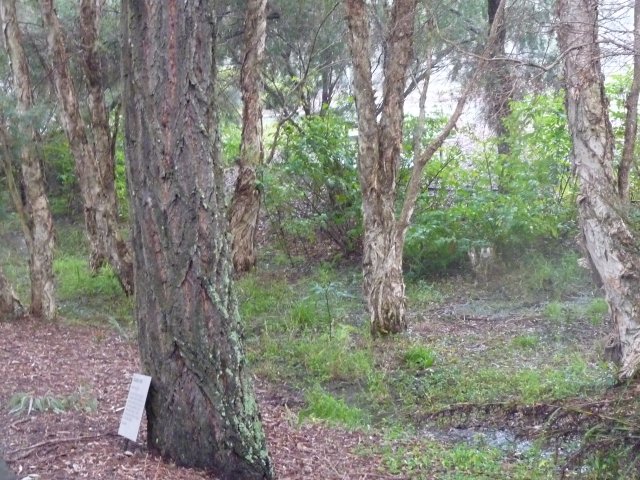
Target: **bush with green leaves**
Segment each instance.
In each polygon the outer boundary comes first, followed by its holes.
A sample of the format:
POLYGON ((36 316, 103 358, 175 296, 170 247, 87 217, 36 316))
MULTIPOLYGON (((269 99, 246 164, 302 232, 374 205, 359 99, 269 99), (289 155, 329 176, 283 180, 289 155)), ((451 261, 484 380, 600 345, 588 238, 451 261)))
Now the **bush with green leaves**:
POLYGON ((521 101, 512 103, 511 116, 507 119, 509 154, 498 155, 493 141, 478 143, 478 148, 465 158, 438 158, 427 168, 427 175, 434 172, 439 176, 430 183, 438 186, 437 190, 423 193, 416 208, 414 224, 408 233, 405 248, 405 264, 409 272, 418 275, 430 274, 455 267, 466 261, 466 253, 470 248, 493 245, 502 257, 515 257, 534 247, 544 247, 551 239, 556 246, 560 239, 571 237, 575 230, 574 182, 569 163, 570 141, 566 127, 562 95, 554 93, 528 97, 521 101))
POLYGON ((322 115, 308 116, 284 126, 278 158, 264 172, 266 208, 271 221, 287 242, 298 241, 305 245, 320 239, 329 240, 346 256, 358 251, 362 236, 360 205, 361 200, 357 170, 357 143, 349 136, 354 124, 328 109, 322 115))

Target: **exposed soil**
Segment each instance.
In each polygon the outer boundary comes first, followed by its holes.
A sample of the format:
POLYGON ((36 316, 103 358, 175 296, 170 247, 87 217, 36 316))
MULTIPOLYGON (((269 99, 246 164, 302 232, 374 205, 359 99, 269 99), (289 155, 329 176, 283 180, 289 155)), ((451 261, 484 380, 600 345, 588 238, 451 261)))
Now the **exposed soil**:
MULTIPOLYGON (((0 434, 0 455, 21 478, 58 479, 80 478, 103 479, 171 479, 179 480, 215 478, 211 473, 179 467, 150 454, 145 447, 144 420, 138 444, 133 444, 116 435, 132 374, 140 370, 136 344, 121 337, 113 330, 83 325, 43 324, 27 318, 17 322, 0 324, 0 434), (30 403, 31 398, 72 399, 62 412, 40 411, 36 402, 30 403), (20 411, 11 413, 11 398, 23 400, 20 411)), ((378 458, 361 453, 380 440, 367 434, 351 432, 317 423, 298 424, 296 408, 286 394, 272 386, 259 383, 256 387, 272 457, 279 479, 371 479, 402 478, 385 473, 378 458)))

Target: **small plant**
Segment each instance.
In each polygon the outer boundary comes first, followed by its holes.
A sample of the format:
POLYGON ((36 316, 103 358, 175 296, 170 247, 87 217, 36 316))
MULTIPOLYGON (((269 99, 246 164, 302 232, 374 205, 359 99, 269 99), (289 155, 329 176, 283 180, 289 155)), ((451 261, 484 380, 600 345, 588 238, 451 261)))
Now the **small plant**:
POLYGON ((557 302, 551 302, 545 307, 544 312, 545 316, 550 319, 559 322, 565 318, 565 312, 561 303, 557 302))
POLYGON ((539 340, 536 336, 530 335, 521 335, 514 338, 512 342, 514 346, 524 349, 528 349, 536 347, 539 345, 539 340))
POLYGON ((350 428, 362 427, 365 423, 365 415, 363 411, 358 408, 349 406, 343 399, 336 398, 323 390, 319 387, 316 387, 306 395, 307 408, 302 409, 299 416, 300 420, 307 418, 311 418, 344 425, 350 428))
POLYGON ((94 412, 97 408, 97 400, 84 387, 80 387, 77 392, 67 396, 57 397, 49 393, 41 396, 37 396, 32 393, 20 393, 13 395, 9 402, 10 414, 16 414, 24 413, 28 416, 33 412, 51 412, 58 414, 71 410, 75 410, 87 412, 94 412))
POLYGON ((405 363, 413 368, 420 369, 426 369, 431 367, 434 365, 436 357, 434 351, 421 345, 415 345, 405 352, 404 357, 405 363))
POLYGON ((602 325, 604 320, 607 315, 609 310, 607 302, 601 298, 596 298, 589 303, 586 309, 586 315, 591 324, 595 326, 602 325))

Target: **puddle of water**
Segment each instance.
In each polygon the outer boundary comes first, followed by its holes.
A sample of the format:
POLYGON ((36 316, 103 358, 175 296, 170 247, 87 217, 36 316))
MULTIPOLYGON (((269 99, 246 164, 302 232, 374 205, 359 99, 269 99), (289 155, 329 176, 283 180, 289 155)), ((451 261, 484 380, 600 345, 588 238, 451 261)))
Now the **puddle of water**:
POLYGON ((512 432, 508 430, 504 430, 488 428, 452 428, 448 430, 430 430, 424 431, 423 435, 434 441, 455 442, 455 443, 464 442, 470 445, 481 446, 487 446, 498 449, 508 454, 520 456, 526 453, 534 447, 533 441, 525 439, 520 439, 512 432))

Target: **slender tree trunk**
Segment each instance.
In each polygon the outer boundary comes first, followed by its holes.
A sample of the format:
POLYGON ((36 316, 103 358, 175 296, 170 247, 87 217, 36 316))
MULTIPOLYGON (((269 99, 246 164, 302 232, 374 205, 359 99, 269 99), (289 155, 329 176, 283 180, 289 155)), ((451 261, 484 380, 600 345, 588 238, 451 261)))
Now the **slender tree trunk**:
POLYGON ((11 320, 19 317, 24 314, 24 309, 13 289, 4 275, 4 274, 0 268, 0 321, 5 320, 11 320))
MULTIPOLYGON (((395 215, 396 197, 396 174, 402 139, 403 105, 406 73, 411 57, 414 18, 416 2, 411 0, 397 1, 393 3, 385 51, 383 101, 381 108, 376 107, 370 61, 371 49, 369 38, 369 17, 365 0, 344 0, 353 68, 353 80, 358 120, 358 167, 362 193, 364 233, 363 244, 363 257, 364 293, 371 319, 371 330, 374 335, 400 332, 407 327, 404 315, 405 305, 402 260, 405 237, 421 187, 424 168, 453 130, 485 67, 487 58, 497 39, 499 21, 494 22, 480 61, 460 96, 453 112, 443 129, 425 149, 417 151, 401 212, 397 220, 395 215), (379 110, 380 122, 376 121, 379 110)), ((498 6, 496 18, 500 19, 504 13, 504 0, 498 6)))
POLYGON ((566 53, 564 67, 567 96, 566 104, 569 127, 572 136, 573 146, 572 158, 580 186, 580 194, 578 198, 579 218, 585 245, 593 265, 602 280, 615 329, 615 338, 621 366, 619 377, 623 379, 632 377, 637 371, 640 360, 640 266, 636 236, 626 221, 624 205, 618 194, 616 180, 613 168, 614 140, 608 113, 600 62, 601 54, 598 43, 598 0, 558 0, 557 7, 559 20, 558 33, 559 47, 566 53))
POLYGON ((635 0, 634 7, 634 48, 633 77, 631 88, 626 100, 626 113, 623 148, 618 173, 618 188, 620 197, 626 202, 630 201, 629 194, 629 175, 634 161, 637 132, 638 102, 640 95, 640 0, 635 0))
POLYGON ((227 238, 228 218, 225 212, 215 110, 213 106, 215 78, 215 17, 212 1, 189 2, 146 0, 124 0, 123 5, 123 55, 126 150, 130 197, 133 216, 133 241, 135 265, 136 308, 141 356, 145 369, 153 378, 147 407, 149 449, 182 465, 211 469, 223 479, 271 479, 273 473, 243 348, 240 321, 232 283, 232 266, 227 238))
MULTIPOLYGON (((484 95, 488 111, 488 123, 498 138, 498 153, 503 154, 509 153, 510 149, 506 139, 507 131, 503 121, 510 115, 509 102, 512 96, 514 87, 508 63, 500 60, 494 60, 488 72, 484 95)), ((487 0, 487 9, 490 32, 493 27, 495 31, 495 40, 490 55, 493 58, 505 57, 505 47, 507 30, 504 15, 497 15, 499 11, 501 0, 487 0)))
POLYGON ((241 87, 243 102, 243 124, 238 176, 230 212, 230 228, 232 239, 232 255, 234 268, 238 272, 244 272, 253 268, 256 263, 255 240, 261 197, 256 176, 256 169, 263 161, 262 110, 260 96, 261 90, 261 71, 266 39, 266 20, 267 0, 248 0, 244 29, 244 40, 245 50, 241 73, 241 87))
POLYGON ((117 274, 126 293, 133 294, 133 263, 130 245, 122 238, 118 230, 117 214, 118 210, 115 185, 115 139, 117 132, 117 122, 112 135, 109 124, 109 114, 104 96, 104 70, 99 53, 98 37, 100 22, 99 2, 95 0, 80 0, 80 29, 83 53, 83 69, 88 90, 88 103, 91 120, 90 136, 92 137, 93 152, 98 169, 98 175, 96 180, 99 184, 101 196, 100 201, 96 203, 96 221, 103 244, 103 251, 117 274))
POLYGON ((56 306, 54 294, 53 255, 54 244, 53 223, 45 188, 44 181, 39 159, 35 155, 35 146, 39 140, 37 131, 28 118, 26 118, 33 106, 33 100, 28 63, 21 42, 21 35, 16 16, 15 0, 1 0, 0 6, 5 42, 10 57, 14 87, 17 97, 17 111, 23 118, 28 126, 27 131, 28 140, 24 142, 20 152, 22 176, 25 188, 25 208, 29 217, 29 234, 26 239, 30 257, 29 262, 31 286, 31 297, 30 314, 41 317, 50 320, 56 317, 56 306))
POLYGON ((82 0, 81 5, 81 29, 84 52, 84 66, 89 93, 89 104, 91 115, 91 133, 81 115, 76 90, 72 80, 63 32, 53 6, 53 0, 40 0, 44 23, 47 30, 47 39, 56 93, 61 107, 60 115, 76 165, 76 171, 83 201, 85 221, 91 252, 91 267, 96 272, 106 261, 112 266, 126 294, 133 293, 133 270, 129 248, 122 240, 118 230, 111 142, 108 129, 108 119, 102 92, 100 63, 96 52, 97 16, 93 2, 82 0))
MULTIPOLYGON (((2 145, 2 162, 7 188, 18 217, 25 242, 29 245, 31 237, 30 221, 26 210, 26 206, 23 201, 21 193, 18 186, 14 172, 14 167, 12 158, 13 154, 11 150, 11 141, 6 126, 6 121, 0 114, 0 142, 2 145)), ((32 248, 29 246, 29 252, 32 248)))
POLYGON ((373 88, 370 58, 371 48, 369 37, 369 15, 364 0, 346 0, 345 4, 350 46, 354 70, 354 88, 358 118, 359 151, 358 162, 362 194, 364 231, 363 242, 363 289, 371 319, 371 330, 374 335, 400 332, 406 329, 404 285, 402 270, 402 246, 397 243, 397 227, 394 213, 396 196, 396 175, 402 140, 404 89, 408 65, 412 57, 412 46, 416 0, 397 0, 393 5, 386 43, 384 70, 383 102, 380 125, 376 119, 376 107, 373 88))

